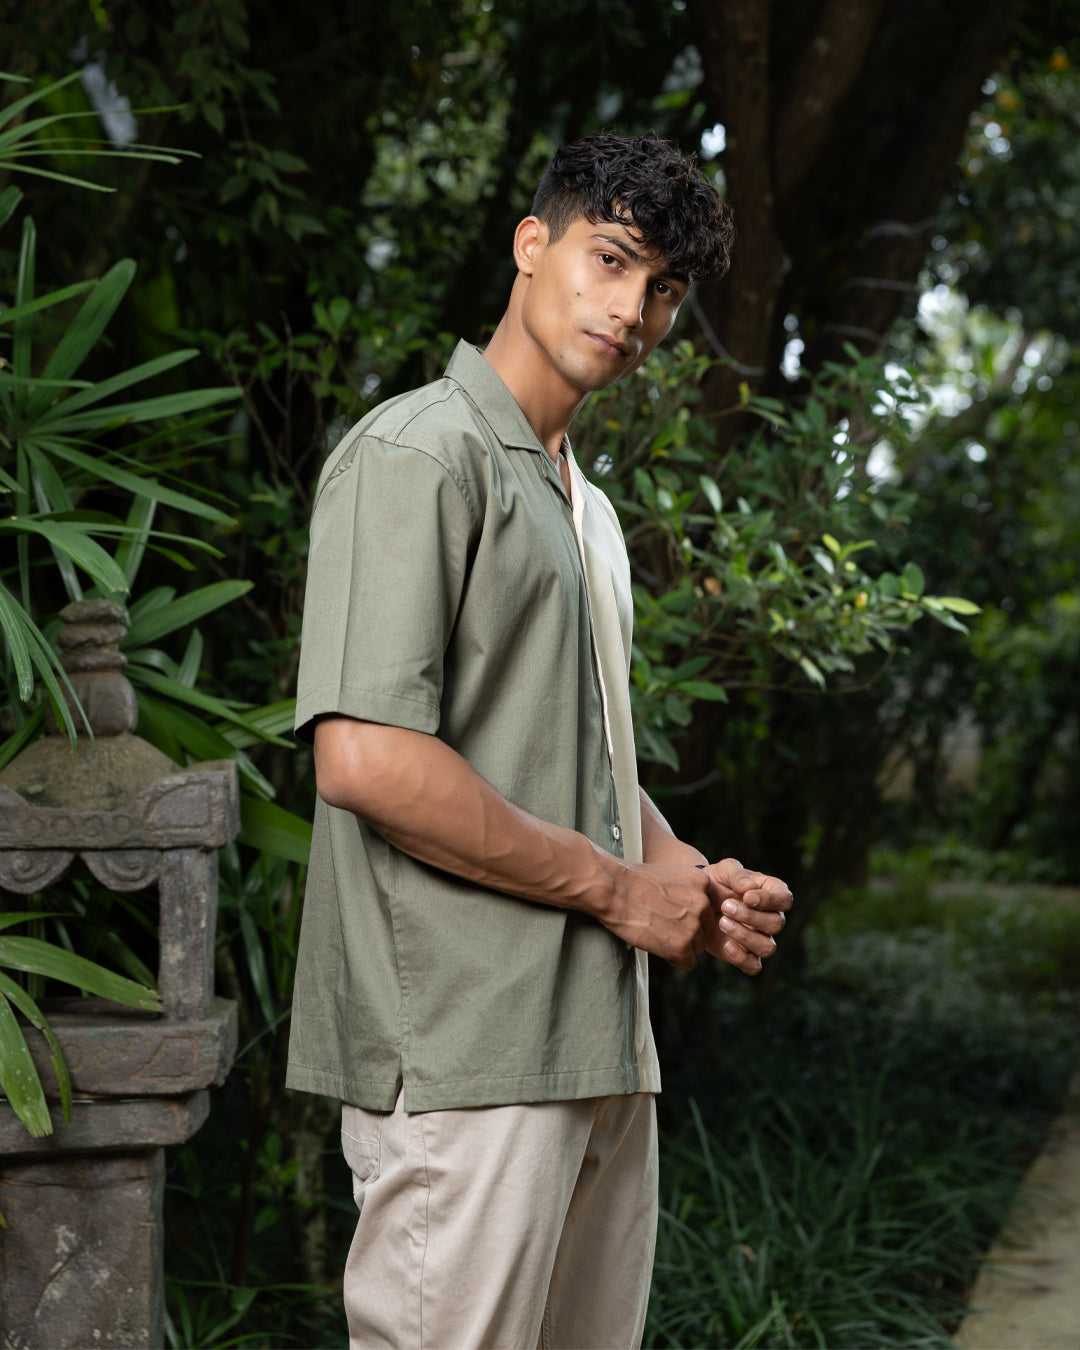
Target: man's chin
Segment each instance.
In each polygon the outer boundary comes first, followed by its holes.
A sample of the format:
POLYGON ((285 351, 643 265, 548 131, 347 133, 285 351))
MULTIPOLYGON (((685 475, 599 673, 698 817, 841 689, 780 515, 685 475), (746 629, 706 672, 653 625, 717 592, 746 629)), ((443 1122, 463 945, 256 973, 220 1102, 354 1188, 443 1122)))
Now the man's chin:
POLYGON ((571 377, 575 385, 585 394, 602 391, 622 379, 636 367, 627 361, 623 361, 604 366, 590 366, 574 372, 571 377))

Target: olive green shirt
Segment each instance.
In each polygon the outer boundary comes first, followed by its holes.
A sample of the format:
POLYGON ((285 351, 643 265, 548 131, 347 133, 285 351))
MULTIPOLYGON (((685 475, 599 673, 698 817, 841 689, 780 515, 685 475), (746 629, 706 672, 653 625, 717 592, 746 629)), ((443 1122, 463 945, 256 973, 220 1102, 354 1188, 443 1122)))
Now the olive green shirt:
MULTIPOLYGON (((460 343, 442 380, 381 405, 352 430, 329 459, 320 480, 313 517, 298 689, 296 732, 309 740, 318 715, 341 714, 435 734, 462 755, 510 801, 545 820, 579 830, 599 846, 621 856, 622 830, 579 532, 558 472, 500 378, 475 349, 460 343)), ((287 1084, 375 1110, 391 1110, 402 1085, 406 1111, 576 1098, 638 1091, 643 1043, 637 954, 587 915, 507 897, 428 866, 395 849, 356 816, 318 801, 297 968, 287 1084)), ((575 470, 574 492, 592 494, 585 520, 609 537, 592 542, 610 551, 618 529, 609 505, 575 470)))

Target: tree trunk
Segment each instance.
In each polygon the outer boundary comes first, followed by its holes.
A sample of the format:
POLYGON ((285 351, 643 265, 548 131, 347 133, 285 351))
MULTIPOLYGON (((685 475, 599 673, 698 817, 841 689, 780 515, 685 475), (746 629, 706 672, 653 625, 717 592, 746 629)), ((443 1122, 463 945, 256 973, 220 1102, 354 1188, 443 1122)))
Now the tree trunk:
MULTIPOLYGON (((740 383, 767 393, 785 385, 779 366, 786 342, 785 317, 793 312, 806 345, 802 361, 810 369, 842 356, 845 341, 865 351, 878 350, 902 305, 914 294, 938 208, 948 187, 979 88, 1002 52, 1019 0, 976 0, 944 10, 935 4, 885 4, 883 0, 824 0, 810 17, 774 8, 768 0, 690 0, 689 11, 704 69, 704 99, 728 132, 722 165, 738 231, 732 274, 723 284, 702 290, 699 304, 714 351, 731 359, 706 390, 707 405, 716 411, 738 403, 740 383)), ((738 418, 720 422, 721 450, 739 434, 738 418)))

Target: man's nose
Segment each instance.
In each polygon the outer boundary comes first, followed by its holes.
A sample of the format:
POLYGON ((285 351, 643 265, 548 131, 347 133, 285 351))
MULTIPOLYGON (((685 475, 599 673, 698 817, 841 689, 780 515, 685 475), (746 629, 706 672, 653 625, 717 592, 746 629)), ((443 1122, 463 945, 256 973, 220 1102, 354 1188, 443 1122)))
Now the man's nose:
POLYGON ((632 275, 623 279, 612 293, 609 309, 609 317, 616 320, 629 329, 635 329, 643 323, 644 307, 648 292, 648 282, 646 278, 638 278, 632 275))

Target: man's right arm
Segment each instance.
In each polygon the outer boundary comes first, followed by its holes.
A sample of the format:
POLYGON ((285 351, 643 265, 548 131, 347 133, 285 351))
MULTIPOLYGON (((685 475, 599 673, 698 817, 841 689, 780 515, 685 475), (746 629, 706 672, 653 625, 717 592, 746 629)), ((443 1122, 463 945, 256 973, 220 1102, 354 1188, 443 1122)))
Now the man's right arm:
POLYGON ((726 935, 721 930, 710 899, 708 874, 689 864, 631 864, 604 851, 581 833, 543 821, 509 802, 458 753, 434 736, 400 727, 330 714, 317 720, 314 736, 316 777, 319 794, 328 804, 359 816, 395 847, 417 859, 479 885, 515 897, 589 914, 630 945, 649 951, 683 969, 691 969, 702 952, 722 957, 726 935))

